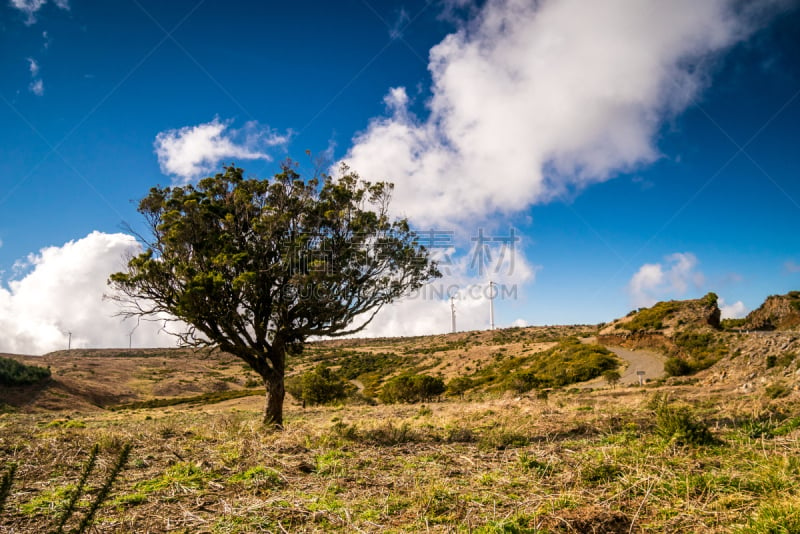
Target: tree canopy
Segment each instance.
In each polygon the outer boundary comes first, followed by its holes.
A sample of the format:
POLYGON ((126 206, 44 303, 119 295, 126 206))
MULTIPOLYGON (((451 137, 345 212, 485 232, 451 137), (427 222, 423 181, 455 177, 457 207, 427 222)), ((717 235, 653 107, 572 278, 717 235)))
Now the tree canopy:
POLYGON ((360 331, 373 319, 381 307, 441 275, 405 219, 391 219, 388 212, 393 184, 365 182, 344 165, 338 180, 326 175, 304 181, 289 161, 271 180, 244 178, 244 170, 231 166, 193 186, 153 187, 137 208, 145 218, 150 236, 143 238, 147 250, 129 260, 126 271, 113 274, 110 280, 118 299, 127 303, 126 315, 149 317, 171 316, 189 326, 179 334, 184 343, 215 346, 244 360, 264 379, 267 391, 265 421, 282 426, 286 355, 299 351, 311 336, 340 336, 360 331))

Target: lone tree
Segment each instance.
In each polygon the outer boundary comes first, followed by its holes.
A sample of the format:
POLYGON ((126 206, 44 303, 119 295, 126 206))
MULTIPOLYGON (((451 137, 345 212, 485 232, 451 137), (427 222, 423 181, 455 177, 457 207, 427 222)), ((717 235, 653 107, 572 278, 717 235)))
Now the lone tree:
POLYGON ((137 209, 145 217, 151 237, 143 238, 147 250, 129 260, 126 271, 113 274, 108 282, 117 292, 114 298, 127 304, 122 315, 158 318, 167 315, 185 323, 189 327, 178 335, 183 343, 198 346, 215 346, 242 359, 263 378, 266 389, 265 423, 281 427, 283 423, 284 381, 287 355, 298 354, 310 336, 341 336, 361 331, 383 306, 441 275, 405 219, 391 220, 387 212, 393 184, 365 182, 343 165, 341 178, 335 181, 327 175, 304 181, 288 161, 272 180, 244 179, 243 170, 230 165, 224 172, 202 180, 195 186, 152 188, 137 209))

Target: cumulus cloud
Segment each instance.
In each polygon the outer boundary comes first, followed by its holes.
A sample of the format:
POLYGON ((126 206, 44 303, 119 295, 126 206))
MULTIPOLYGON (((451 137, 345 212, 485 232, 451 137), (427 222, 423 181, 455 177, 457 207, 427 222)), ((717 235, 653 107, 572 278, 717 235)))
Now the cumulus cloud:
MULTIPOLYGON (((47 3, 47 0, 11 0, 10 5, 26 15, 25 25, 31 25, 37 22, 36 15, 41 8, 47 3)), ((70 9, 68 0, 54 0, 55 5, 61 9, 66 10, 70 9)))
POLYGON ((683 296, 690 288, 699 289, 705 282, 704 274, 696 269, 698 261, 694 254, 687 252, 685 253, 675 253, 665 257, 665 263, 644 264, 633 276, 629 282, 627 288, 632 304, 637 307, 651 306, 657 302, 666 298, 683 296))
MULTIPOLYGON (((395 182, 395 208, 424 225, 457 221, 499 212, 514 212, 653 162, 660 157, 655 138, 664 121, 684 110, 708 83, 703 61, 747 36, 755 28, 754 15, 780 2, 755 2, 745 11, 737 10, 734 0, 684 1, 567 0, 534 2, 527 0, 489 0, 473 19, 430 50, 429 70, 432 78, 432 94, 427 104, 429 115, 423 119, 410 112, 405 88, 392 88, 386 100, 388 113, 371 121, 353 140, 353 144, 343 159, 366 178, 395 182)), ((450 7, 463 7, 464 2, 450 2, 450 7)))
POLYGON ((271 156, 265 150, 288 144, 289 135, 280 135, 274 131, 253 121, 247 123, 239 130, 230 128, 232 121, 222 121, 215 117, 211 122, 160 132, 156 137, 154 144, 161 170, 165 174, 172 175, 179 181, 186 183, 218 169, 220 162, 227 159, 250 160, 271 160, 271 156))
POLYGON ((742 301, 737 301, 731 304, 727 304, 723 298, 718 298, 718 304, 721 311, 721 318, 723 319, 742 318, 746 316, 748 312, 747 308, 742 301))
MULTIPOLYGON (((83 238, 60 246, 46 247, 17 265, 17 279, 8 282, 7 287, 0 287, 0 352, 27 354, 41 354, 67 347, 68 337, 71 331, 73 347, 128 347, 130 333, 136 326, 136 320, 123 320, 116 316, 119 310, 118 304, 102 298, 109 290, 106 284, 109 274, 124 269, 126 256, 139 252, 140 248, 134 238, 128 235, 94 232, 83 238)), ((132 341, 135 346, 175 346, 175 338, 161 331, 162 324, 142 321, 133 334, 132 341)))

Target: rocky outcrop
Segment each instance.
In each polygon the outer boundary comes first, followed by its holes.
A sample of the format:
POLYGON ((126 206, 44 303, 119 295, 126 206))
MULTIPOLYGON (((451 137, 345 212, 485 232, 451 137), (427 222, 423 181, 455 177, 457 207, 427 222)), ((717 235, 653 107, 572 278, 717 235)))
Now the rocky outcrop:
POLYGON ((617 336, 648 335, 658 335, 670 338, 676 333, 687 330, 716 330, 720 328, 721 312, 717 304, 717 294, 710 293, 700 299, 677 301, 666 301, 657 303, 649 308, 643 308, 631 313, 627 316, 612 322, 601 330, 600 335, 604 336, 613 335, 617 336))
POLYGON ((748 330, 766 331, 779 330, 800 330, 800 291, 793 291, 785 295, 777 295, 769 296, 762 305, 747 316, 741 329, 748 330))

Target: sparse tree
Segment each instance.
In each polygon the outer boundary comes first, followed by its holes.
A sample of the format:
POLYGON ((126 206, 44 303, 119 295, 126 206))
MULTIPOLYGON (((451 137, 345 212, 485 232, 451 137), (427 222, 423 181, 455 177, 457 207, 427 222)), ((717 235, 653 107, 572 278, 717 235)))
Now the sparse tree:
POLYGON ((619 382, 621 378, 621 375, 617 369, 608 369, 603 372, 602 375, 608 385, 613 389, 619 382))
POLYGON ((147 250, 129 260, 126 271, 113 274, 110 281, 118 299, 128 304, 123 314, 156 318, 168 315, 189 326, 178 337, 187 344, 215 346, 242 359, 263 378, 266 388, 265 423, 282 427, 287 354, 298 353, 310 336, 339 336, 358 332, 370 322, 383 305, 415 289, 440 274, 405 219, 393 220, 388 215, 392 184, 364 182, 344 165, 339 180, 325 175, 304 181, 289 161, 272 180, 244 179, 242 169, 229 166, 224 172, 202 180, 195 186, 155 188, 138 204, 151 236, 143 238, 147 250))

